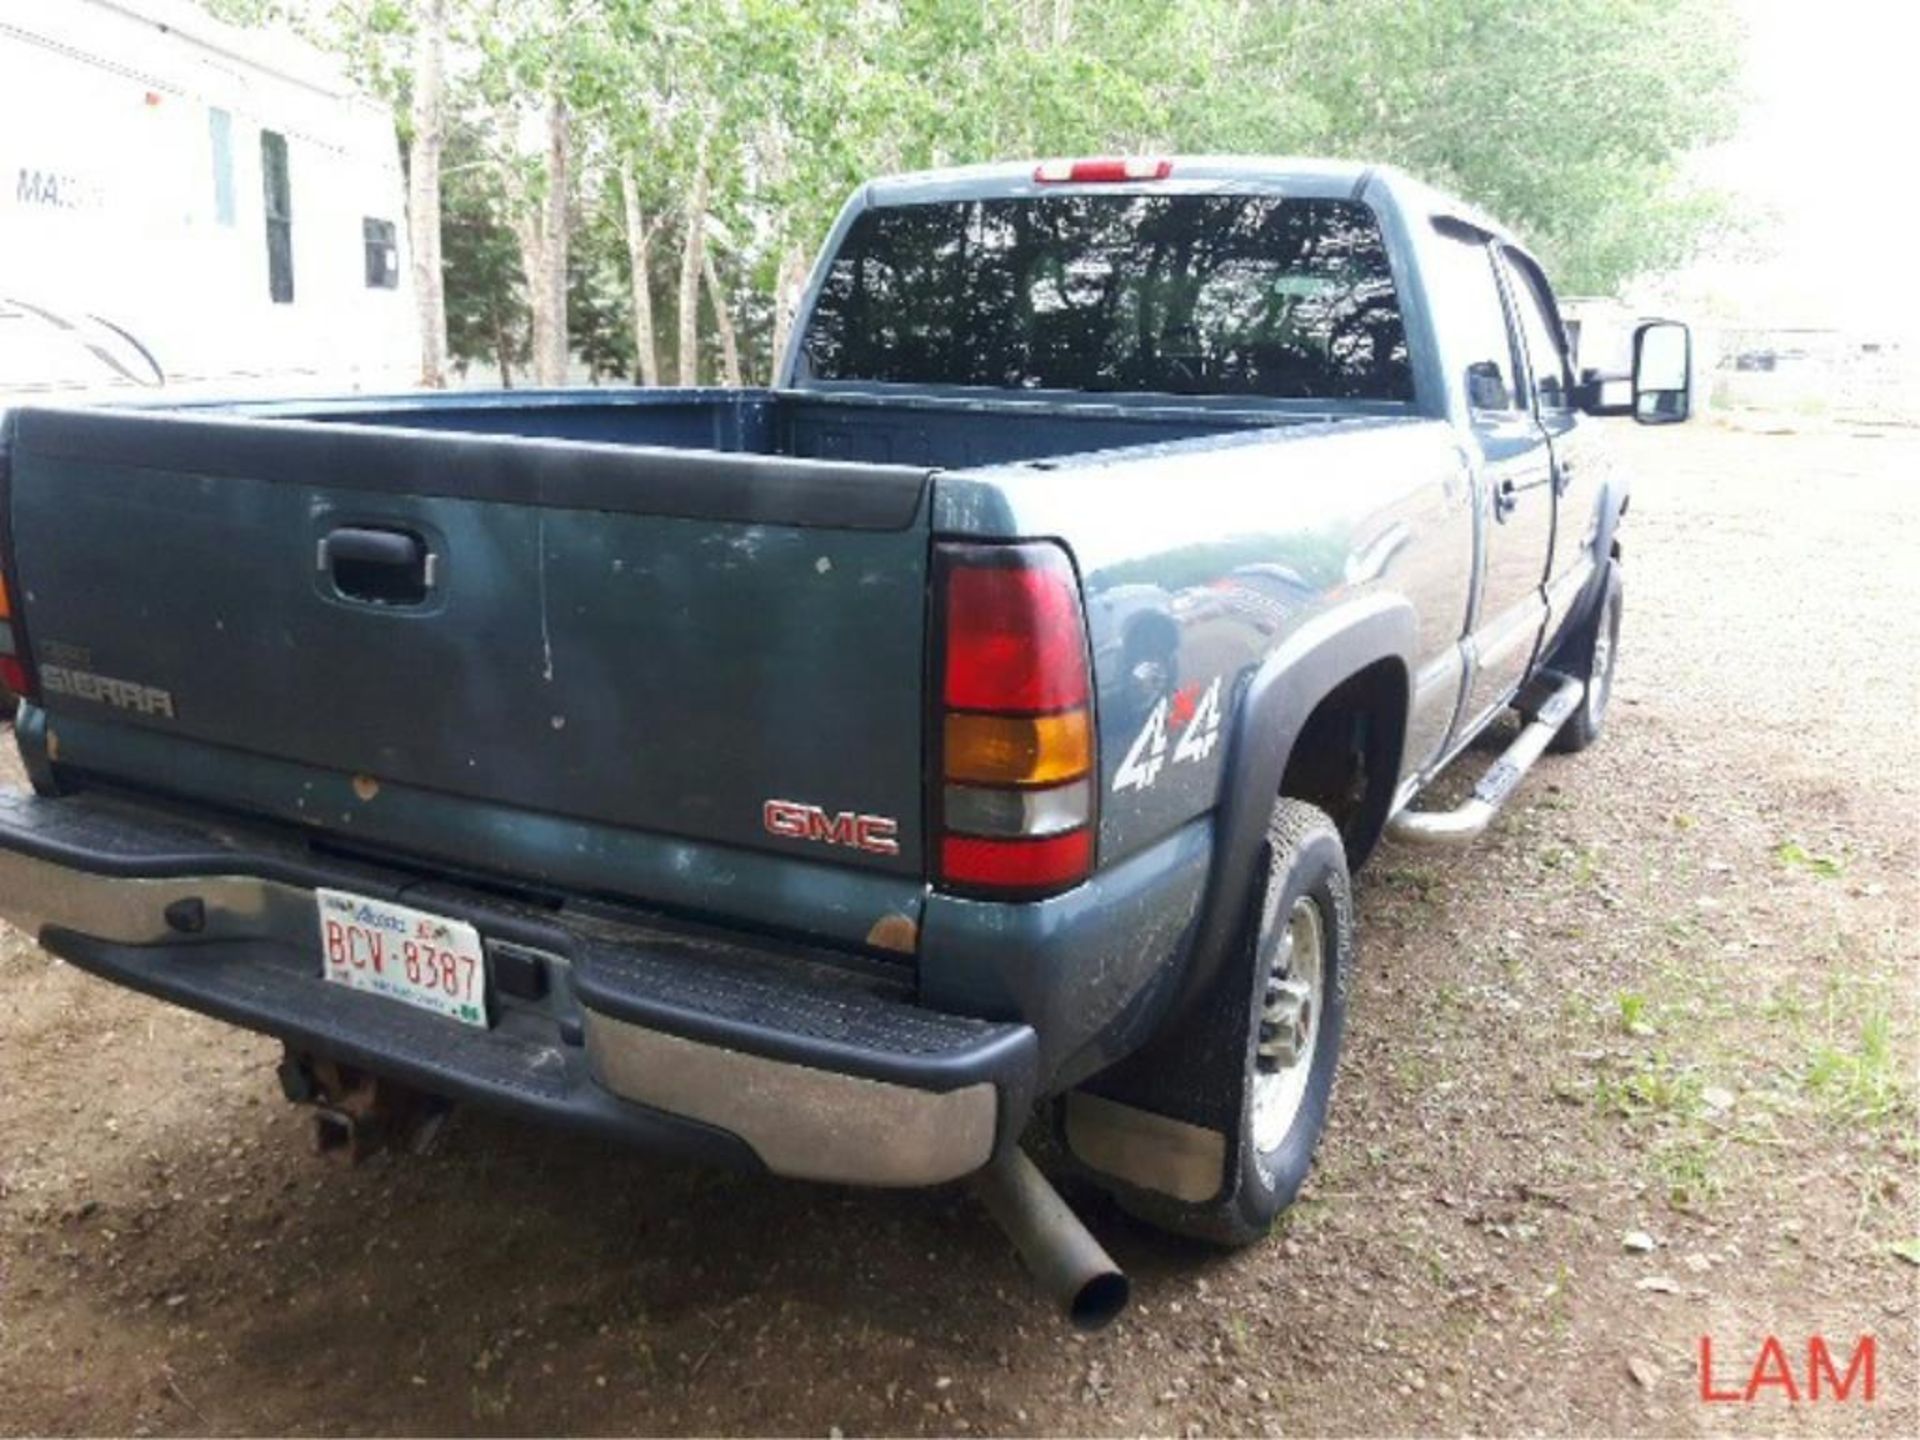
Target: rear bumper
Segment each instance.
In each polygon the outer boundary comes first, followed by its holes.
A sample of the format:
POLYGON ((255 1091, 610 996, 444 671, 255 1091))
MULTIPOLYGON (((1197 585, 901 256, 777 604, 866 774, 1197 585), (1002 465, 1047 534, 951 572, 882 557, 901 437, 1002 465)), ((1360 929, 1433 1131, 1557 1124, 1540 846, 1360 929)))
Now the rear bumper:
POLYGON ((419 1088, 638 1143, 801 1178, 879 1185, 935 1184, 970 1173, 1016 1139, 1033 1103, 1037 1046, 1031 1027, 936 1012, 914 1003, 902 971, 598 907, 532 907, 379 866, 323 857, 284 833, 200 820, 120 797, 86 794, 53 799, 0 790, 0 914, 79 967, 124 985, 419 1088), (319 885, 390 900, 474 923, 490 951, 540 975, 540 985, 490 996, 494 1023, 483 1031, 323 980, 313 891, 319 885))

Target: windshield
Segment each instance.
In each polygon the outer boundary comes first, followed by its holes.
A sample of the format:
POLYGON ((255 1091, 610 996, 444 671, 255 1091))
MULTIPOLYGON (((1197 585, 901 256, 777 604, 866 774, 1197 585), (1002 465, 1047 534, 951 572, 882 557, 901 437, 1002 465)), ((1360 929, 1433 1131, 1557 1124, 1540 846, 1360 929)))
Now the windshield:
POLYGON ((826 276, 801 354, 802 378, 1007 388, 1395 401, 1412 398, 1403 324, 1380 232, 1370 208, 1356 202, 1259 196, 1074 194, 870 208, 856 219, 826 276))

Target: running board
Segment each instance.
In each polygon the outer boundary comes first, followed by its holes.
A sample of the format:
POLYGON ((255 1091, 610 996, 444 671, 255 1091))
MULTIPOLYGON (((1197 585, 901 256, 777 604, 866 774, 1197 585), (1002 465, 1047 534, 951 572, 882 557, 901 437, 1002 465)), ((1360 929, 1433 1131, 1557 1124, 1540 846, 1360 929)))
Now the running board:
POLYGON ((1585 684, 1575 677, 1547 677, 1554 688, 1534 710, 1530 722, 1481 777, 1469 799, 1449 812, 1420 812, 1404 808, 1388 822, 1387 833, 1396 840, 1427 845, 1465 845, 1482 834, 1563 725, 1585 699, 1585 684))

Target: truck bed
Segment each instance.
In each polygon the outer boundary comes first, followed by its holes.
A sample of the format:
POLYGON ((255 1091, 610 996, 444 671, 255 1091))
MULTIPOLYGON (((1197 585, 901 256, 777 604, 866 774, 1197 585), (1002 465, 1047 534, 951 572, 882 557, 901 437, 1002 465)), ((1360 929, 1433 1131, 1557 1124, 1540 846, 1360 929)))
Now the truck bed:
POLYGON ((934 471, 1193 439, 1285 420, 1260 410, 808 393, 660 390, 456 395, 118 410, 23 409, 5 419, 8 515, 43 695, 37 718, 58 784, 154 791, 300 826, 337 853, 418 858, 534 891, 630 897, 861 942, 881 918, 918 915, 924 876, 927 579, 934 471), (855 850, 771 834, 764 807, 781 802, 880 819, 897 842, 855 850))
POLYGON ((241 415, 418 430, 711 451, 727 454, 956 468, 1032 460, 1272 426, 1303 418, 1274 408, 1249 408, 1202 401, 1176 405, 1090 401, 1085 397, 930 396, 876 395, 853 390, 600 389, 592 390, 460 393, 219 407, 241 415))

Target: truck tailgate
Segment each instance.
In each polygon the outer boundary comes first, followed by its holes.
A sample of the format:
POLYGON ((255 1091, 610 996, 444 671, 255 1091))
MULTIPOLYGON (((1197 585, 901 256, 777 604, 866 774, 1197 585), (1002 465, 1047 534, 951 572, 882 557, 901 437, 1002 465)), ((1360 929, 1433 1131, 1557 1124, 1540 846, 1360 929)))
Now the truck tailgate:
MULTIPOLYGON (((461 852, 476 869, 527 870, 513 850, 549 816, 910 876, 920 874, 927 474, 920 469, 212 416, 29 410, 11 417, 9 506, 16 578, 59 766, 165 789, 236 799, 361 844, 419 849, 418 831, 388 820, 385 793, 434 791, 443 830, 431 849, 461 852), (853 845, 849 828, 768 825, 767 801, 885 819, 853 845)), ((538 874, 564 884, 589 829, 554 827, 538 874)))

